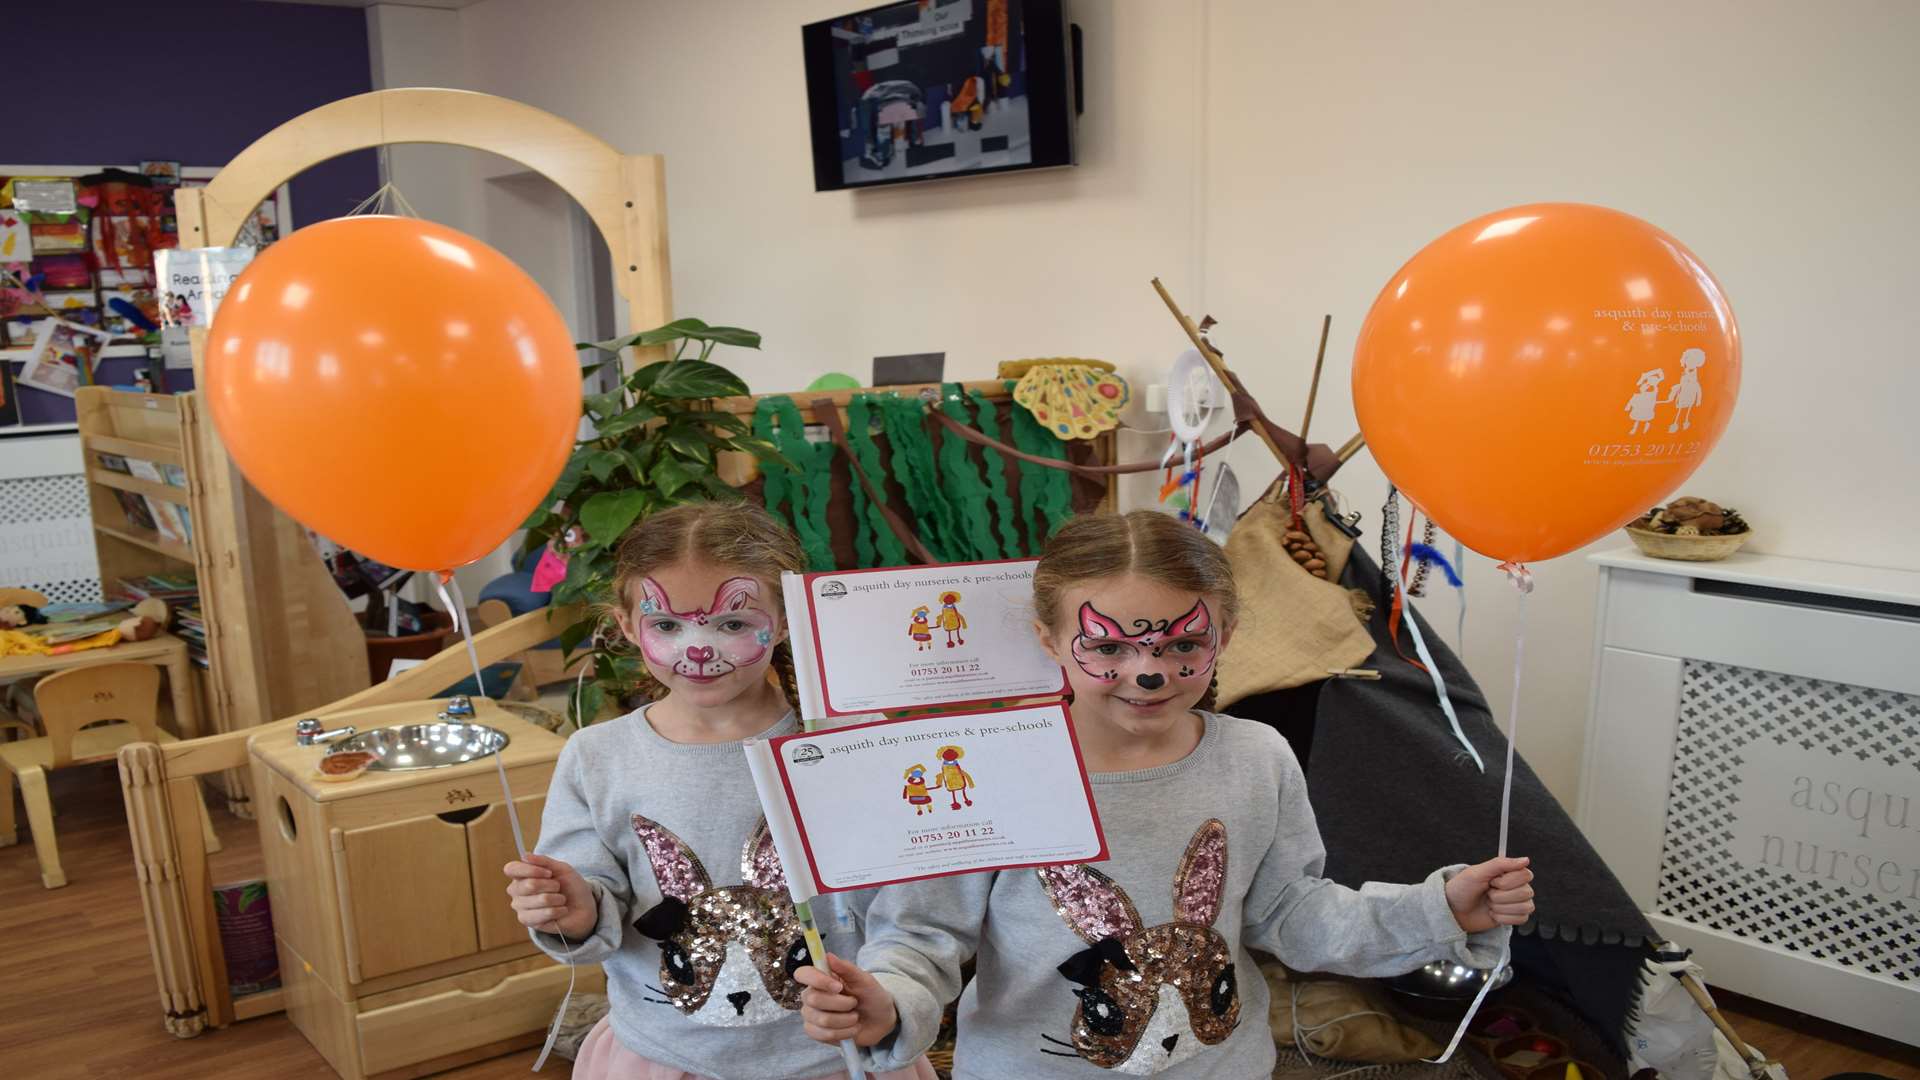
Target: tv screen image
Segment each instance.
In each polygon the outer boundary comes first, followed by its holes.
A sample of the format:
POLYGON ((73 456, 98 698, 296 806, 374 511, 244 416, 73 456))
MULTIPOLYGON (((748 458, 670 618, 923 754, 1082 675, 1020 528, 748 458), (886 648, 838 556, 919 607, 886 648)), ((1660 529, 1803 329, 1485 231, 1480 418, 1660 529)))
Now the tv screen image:
POLYGON ((1071 163, 1065 103, 1067 66, 1059 0, 906 0, 805 27, 817 188, 821 190, 1071 163))

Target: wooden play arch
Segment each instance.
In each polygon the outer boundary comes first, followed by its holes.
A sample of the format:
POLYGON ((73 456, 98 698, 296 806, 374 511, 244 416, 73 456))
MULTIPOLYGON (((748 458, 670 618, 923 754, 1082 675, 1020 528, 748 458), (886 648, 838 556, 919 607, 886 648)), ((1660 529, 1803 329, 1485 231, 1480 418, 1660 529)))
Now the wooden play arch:
MULTIPOLYGON (((253 630, 268 621, 300 623, 318 641, 349 633, 354 650, 362 648, 357 625, 305 609, 283 577, 332 590, 302 530, 246 485, 209 423, 199 429, 215 515, 228 520, 195 524, 226 539, 200 569, 214 661, 258 688, 251 701, 233 701, 220 734, 170 744, 136 743, 121 750, 118 763, 165 1024, 179 1038, 286 1008, 281 991, 249 995, 236 1002, 228 989, 204 839, 197 824, 197 790, 204 778, 244 792, 251 737, 291 738, 294 719, 377 705, 427 700, 468 672, 464 650, 448 651, 387 681, 341 696, 353 676, 316 680, 313 652, 284 656, 262 646, 253 630)), ((634 329, 650 328, 672 319, 663 157, 626 154, 572 123, 521 102, 451 89, 407 88, 375 91, 326 104, 282 124, 239 153, 206 187, 179 191, 176 201, 182 247, 230 246, 255 206, 300 171, 345 153, 391 144, 428 143, 472 147, 514 160, 552 181, 584 207, 611 252, 616 287, 628 302, 634 329)), ((549 638, 576 615, 547 609, 520 616, 475 636, 482 665, 509 658, 549 638)), ((204 331, 194 332, 195 370, 204 357, 204 331)), ((356 685, 367 687, 363 658, 356 685)), ((244 793, 232 805, 246 813, 244 793)))

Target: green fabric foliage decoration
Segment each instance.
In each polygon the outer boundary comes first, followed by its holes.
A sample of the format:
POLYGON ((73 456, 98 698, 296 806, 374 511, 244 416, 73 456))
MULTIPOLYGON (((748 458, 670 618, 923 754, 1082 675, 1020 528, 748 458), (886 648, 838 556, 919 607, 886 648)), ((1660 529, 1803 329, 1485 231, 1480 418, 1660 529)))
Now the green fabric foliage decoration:
POLYGON ((762 399, 755 408, 754 429, 757 436, 775 444, 785 457, 798 466, 797 472, 775 463, 763 463, 765 503, 770 511, 785 515, 793 526, 813 571, 835 570, 827 514, 831 491, 830 471, 835 449, 831 442, 816 444, 806 440, 804 421, 792 400, 784 395, 762 399))
MULTIPOLYGON (((877 557, 877 562, 863 561, 862 566, 903 566, 910 563, 904 546, 888 525, 880 507, 867 498, 863 486, 856 481, 851 485, 855 493, 856 515, 863 514, 859 539, 872 537, 862 549, 862 559, 869 558, 869 552, 877 557)), ((867 476, 884 498, 886 474, 882 466, 879 448, 872 435, 872 395, 862 393, 853 396, 848 405, 848 440, 854 456, 867 476)))
MULTIPOLYGON (((949 435, 942 437, 939 453, 942 487, 953 494, 959 524, 971 558, 978 560, 997 560, 1009 556, 1000 547, 993 532, 989 507, 989 490, 968 454, 968 443, 958 436, 949 435)), ((940 407, 948 417, 963 425, 971 425, 973 421, 958 383, 948 383, 943 386, 940 407)))
MULTIPOLYGON (((1005 473, 1005 460, 999 452, 989 447, 982 447, 981 455, 990 498, 997 513, 1004 550, 1009 558, 1034 552, 1024 551, 1020 542, 1016 510, 1009 491, 1005 473)), ((977 411, 977 429, 996 439, 1000 436, 997 411, 991 400, 977 389, 968 394, 977 411)))
POLYGON ((889 394, 878 398, 884 430, 892 452, 892 474, 901 481, 912 515, 910 520, 925 547, 940 562, 962 561, 966 550, 965 543, 957 540, 957 517, 940 487, 931 442, 925 429, 924 413, 920 402, 889 394))
MULTIPOLYGON (((1049 538, 1071 517, 1071 482, 1067 471, 1038 465, 1020 460, 1022 514, 1038 549, 1045 538, 1049 538), (1040 524, 1044 514, 1045 526, 1040 524)), ((1026 453, 1062 461, 1068 460, 1065 445, 1045 428, 1025 409, 1016 405, 1012 408, 1014 445, 1026 453)))
MULTIPOLYGON (((875 533, 870 520, 870 501, 863 485, 855 478, 850 478, 849 489, 853 522, 853 537, 856 565, 861 568, 874 568, 876 554, 875 533)), ((854 447, 854 430, 861 421, 856 417, 855 402, 850 399, 847 410, 847 439, 851 466, 865 467, 854 447)), ((863 407, 859 414, 864 415, 865 411, 863 407)))

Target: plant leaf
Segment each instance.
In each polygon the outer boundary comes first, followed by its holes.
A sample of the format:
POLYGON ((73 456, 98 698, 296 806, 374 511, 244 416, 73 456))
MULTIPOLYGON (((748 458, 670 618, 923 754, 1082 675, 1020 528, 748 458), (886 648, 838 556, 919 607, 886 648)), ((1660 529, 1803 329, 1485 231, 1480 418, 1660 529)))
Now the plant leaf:
POLYGON ((628 409, 599 426, 597 434, 601 438, 612 438, 644 426, 659 416, 657 410, 642 402, 628 409))
POLYGON ((596 348, 615 353, 629 347, 649 347, 663 344, 709 329, 702 319, 688 317, 649 330, 583 346, 596 348))
POLYGON ((704 472, 674 458, 666 458, 653 468, 649 478, 653 484, 657 486, 662 494, 670 499, 689 483, 696 482, 704 472))
POLYGON ((566 628, 557 636, 563 655, 570 659, 573 653, 582 643, 590 638, 596 620, 590 617, 576 622, 566 628))
POLYGON ((712 449, 706 442, 689 432, 671 432, 666 437, 668 445, 677 455, 705 466, 712 464, 712 449))
POLYGON ((638 369, 626 378, 625 383, 628 388, 638 393, 649 392, 660 374, 665 371, 671 361, 661 359, 638 369))
POLYGON ((700 474, 699 481, 701 486, 711 495, 724 501, 736 501, 745 497, 739 489, 728 484, 714 473, 708 472, 700 474))
POLYGON ((658 442, 650 440, 637 446, 628 447, 625 451, 628 469, 635 481, 644 483, 653 461, 657 455, 659 447, 658 442))
POLYGON ((669 398, 690 399, 744 395, 749 392, 747 384, 731 371, 710 362, 695 360, 682 360, 673 363, 656 378, 650 389, 652 393, 669 398))
POLYGON ((597 681, 587 683, 581 687, 577 699, 569 697, 570 710, 577 709, 577 713, 573 718, 577 727, 584 727, 596 721, 605 701, 605 691, 597 681))
POLYGON ((588 415, 598 422, 611 418, 620 414, 625 407, 625 396, 623 390, 615 390, 609 392, 587 396, 583 403, 588 415))
POLYGON ((758 349, 762 341, 761 335, 757 332, 736 327, 720 326, 709 326, 703 332, 685 334, 690 339, 712 342, 718 344, 758 349))
POLYGON ((615 451, 596 448, 585 455, 587 471, 601 484, 607 483, 617 469, 626 463, 625 456, 615 451))
POLYGON ((717 411, 699 413, 701 423, 712 429, 716 429, 732 434, 744 433, 751 430, 750 425, 735 414, 717 411))
POLYGON ((800 472, 800 467, 772 443, 762 439, 746 437, 728 440, 727 448, 751 455, 763 466, 776 466, 791 472, 800 472))
POLYGON ((738 437, 728 440, 729 448, 750 454, 761 460, 784 459, 784 455, 774 443, 762 438, 749 436, 738 437))
POLYGON ((580 508, 580 521, 591 542, 602 547, 609 547, 618 540, 645 509, 648 499, 644 492, 635 490, 601 492, 592 496, 580 508))
POLYGON ((576 490, 585 471, 585 456, 576 451, 563 470, 547 499, 547 506, 566 500, 576 490))

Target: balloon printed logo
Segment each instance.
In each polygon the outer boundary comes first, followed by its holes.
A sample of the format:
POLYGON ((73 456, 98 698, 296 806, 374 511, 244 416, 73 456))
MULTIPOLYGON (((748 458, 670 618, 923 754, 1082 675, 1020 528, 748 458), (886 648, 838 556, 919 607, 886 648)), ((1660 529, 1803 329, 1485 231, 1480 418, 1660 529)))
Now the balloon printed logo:
POLYGON ((1479 553, 1521 563, 1565 554, 1623 525, 1667 497, 1704 459, 1728 424, 1741 380, 1740 340, 1731 309, 1713 275, 1681 242, 1642 220, 1605 208, 1575 204, 1537 204, 1496 212, 1459 226, 1421 250, 1389 280, 1370 310, 1356 342, 1353 378, 1354 407, 1369 446, 1388 478, 1438 525, 1479 553))

